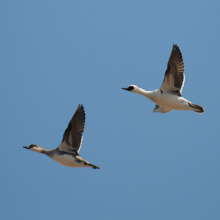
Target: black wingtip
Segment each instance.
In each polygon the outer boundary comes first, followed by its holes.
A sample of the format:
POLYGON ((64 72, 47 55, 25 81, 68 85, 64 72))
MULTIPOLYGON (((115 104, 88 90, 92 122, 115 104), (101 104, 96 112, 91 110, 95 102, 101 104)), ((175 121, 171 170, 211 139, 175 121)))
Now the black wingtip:
POLYGON ((78 110, 79 110, 82 116, 85 118, 85 110, 83 105, 81 104, 79 104, 78 107, 77 111, 78 110))
POLYGON ((182 58, 182 54, 179 48, 180 47, 176 45, 178 44, 173 44, 173 49, 171 50, 176 50, 180 55, 182 58))
POLYGON ((79 108, 83 109, 84 111, 84 107, 83 104, 79 104, 78 107, 79 108))

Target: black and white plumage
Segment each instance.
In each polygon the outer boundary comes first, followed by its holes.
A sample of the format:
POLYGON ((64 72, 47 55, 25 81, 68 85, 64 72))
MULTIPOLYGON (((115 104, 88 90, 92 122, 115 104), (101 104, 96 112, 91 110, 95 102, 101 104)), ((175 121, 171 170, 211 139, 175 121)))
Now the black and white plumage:
POLYGON ((165 73, 164 78, 162 85, 160 89, 161 90, 164 92, 168 92, 173 93, 179 96, 181 96, 181 92, 184 85, 185 78, 184 73, 184 64, 181 52, 180 51, 178 46, 177 45, 173 45, 173 48, 167 65, 167 69, 165 73))
POLYGON ((76 152, 78 153, 80 150, 83 138, 83 135, 85 123, 85 114, 84 107, 81 105, 79 105, 77 109, 69 123, 63 135, 63 137, 60 147, 59 145, 59 150, 69 152, 69 153, 76 152))
POLYGON ((202 106, 194 104, 187 100, 183 98, 181 93, 184 85, 185 80, 184 71, 184 63, 181 52, 178 46, 174 44, 171 53, 167 66, 167 69, 165 73, 164 78, 162 85, 159 89, 152 91, 146 91, 135 85, 131 85, 126 88, 121 88, 130 92, 137 93, 143 95, 151 100, 157 104, 153 112, 167 113, 173 110, 192 110, 198 113, 204 113, 204 109, 202 106))
POLYGON ((77 109, 69 123, 63 135, 63 138, 61 143, 59 147, 58 148, 50 149, 43 149, 43 148, 36 145, 24 146, 24 148, 32 150, 32 151, 41 153, 45 154, 50 157, 58 163, 65 166, 72 167, 89 167, 95 169, 100 169, 100 168, 90 163, 81 157, 79 154, 82 142, 85 123, 85 113, 83 105, 79 105, 77 109))

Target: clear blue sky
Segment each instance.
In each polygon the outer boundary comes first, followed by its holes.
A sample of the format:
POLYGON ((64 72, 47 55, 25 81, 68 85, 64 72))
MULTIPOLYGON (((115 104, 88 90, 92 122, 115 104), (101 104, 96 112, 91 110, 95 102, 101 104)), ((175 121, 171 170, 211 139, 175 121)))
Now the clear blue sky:
POLYGON ((1 163, 0 174, 0 219, 20 219, 24 220, 53 219, 131 220, 138 219, 163 220, 220 220, 220 185, 219 106, 220 20, 220 1, 142 1, 138 0, 134 1, 68 1, 46 0, 44 1, 1 1, 0 6, 0 26, 1 30, 0 53, 0 91, 1 109, 0 144, 1 148, 0 159, 1 163), (182 94, 187 99, 205 108, 205 115, 193 112, 173 111, 166 114, 153 113, 155 104, 143 96, 126 92, 120 88, 133 84, 148 90, 157 89, 161 86, 173 43, 178 45, 183 55, 186 79, 182 94), (86 114, 86 122, 83 142, 80 155, 102 169, 96 170, 85 168, 77 169, 61 166, 46 156, 22 149, 24 145, 36 144, 44 148, 54 148, 59 146, 63 133, 79 103, 84 105, 86 114))

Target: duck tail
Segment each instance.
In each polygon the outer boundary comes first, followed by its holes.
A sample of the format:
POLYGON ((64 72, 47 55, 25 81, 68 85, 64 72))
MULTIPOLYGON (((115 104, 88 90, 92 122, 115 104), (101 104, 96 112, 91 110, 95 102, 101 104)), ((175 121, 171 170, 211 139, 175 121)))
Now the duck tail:
POLYGON ((99 167, 94 165, 90 163, 91 164, 89 164, 91 168, 96 169, 101 169, 99 167))
POLYGON ((188 103, 189 105, 192 109, 194 111, 198 113, 204 113, 205 111, 203 107, 202 106, 191 103, 188 103))

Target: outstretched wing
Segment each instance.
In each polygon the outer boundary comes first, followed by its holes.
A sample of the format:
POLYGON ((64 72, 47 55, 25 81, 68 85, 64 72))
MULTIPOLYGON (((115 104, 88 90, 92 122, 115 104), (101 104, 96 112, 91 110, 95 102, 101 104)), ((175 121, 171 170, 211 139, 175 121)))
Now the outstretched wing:
POLYGON ((81 147, 83 137, 82 133, 84 132, 85 120, 85 113, 83 105, 79 105, 77 109, 69 123, 68 126, 63 135, 63 138, 61 143, 58 149, 61 151, 63 151, 71 153, 76 152, 78 153, 81 147))
POLYGON ((184 73, 184 64, 182 56, 182 52, 181 54, 179 47, 177 45, 173 45, 172 51, 168 62, 167 69, 165 73, 164 79, 162 85, 160 89, 163 91, 168 92, 181 96, 181 92, 184 85, 185 78, 184 73))

